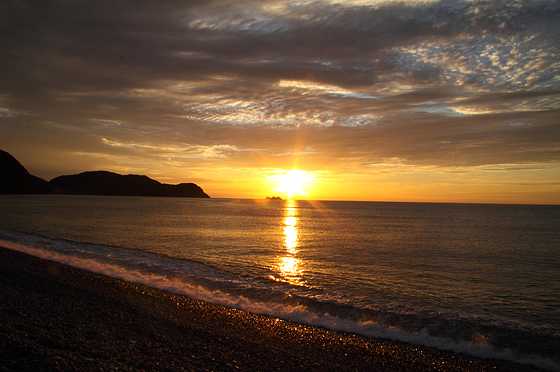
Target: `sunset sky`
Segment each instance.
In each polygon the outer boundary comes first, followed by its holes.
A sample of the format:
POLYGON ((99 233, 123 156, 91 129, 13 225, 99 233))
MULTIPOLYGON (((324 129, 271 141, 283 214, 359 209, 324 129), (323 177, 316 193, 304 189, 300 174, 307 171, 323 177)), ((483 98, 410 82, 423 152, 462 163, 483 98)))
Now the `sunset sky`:
POLYGON ((124 174, 144 174, 165 183, 195 182, 212 197, 255 198, 292 193, 293 198, 331 200, 529 203, 560 204, 560 1, 519 0, 367 1, 181 0, 171 1, 125 0, 9 0, 0 2, 0 149, 13 154, 32 174, 46 179, 91 170, 106 170, 124 174), (298 185, 286 185, 287 171, 298 185))

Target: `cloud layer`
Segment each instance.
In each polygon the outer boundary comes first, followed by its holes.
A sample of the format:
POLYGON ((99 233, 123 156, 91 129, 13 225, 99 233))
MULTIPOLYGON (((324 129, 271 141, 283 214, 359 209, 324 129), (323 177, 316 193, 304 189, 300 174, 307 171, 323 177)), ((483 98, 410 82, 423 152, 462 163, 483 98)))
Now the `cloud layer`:
MULTIPOLYGON (((68 154, 80 154, 96 165, 141 170, 140 164, 185 166, 204 179, 200 169, 219 168, 291 167, 295 158, 309 170, 324 171, 345 169, 349 172, 374 174, 401 165, 456 171, 468 167, 558 167, 560 142, 560 5, 555 1, 485 1, 451 0, 416 2, 367 1, 146 1, 87 1, 5 1, 0 7, 0 44, 3 56, 0 60, 0 147, 18 146, 68 154)), ((62 163, 51 173, 65 169, 62 163)))

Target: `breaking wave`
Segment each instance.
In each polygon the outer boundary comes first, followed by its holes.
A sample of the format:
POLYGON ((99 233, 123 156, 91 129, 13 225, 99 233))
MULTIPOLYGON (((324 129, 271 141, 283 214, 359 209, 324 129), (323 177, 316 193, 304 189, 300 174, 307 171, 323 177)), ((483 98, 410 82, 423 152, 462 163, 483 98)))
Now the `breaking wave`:
POLYGON ((40 236, 0 230, 0 246, 96 273, 127 281, 145 285, 165 291, 220 305, 330 329, 356 333, 368 337, 389 339, 472 355, 477 357, 501 359, 554 371, 560 371, 559 355, 560 331, 551 327, 538 327, 511 321, 461 314, 446 313, 395 304, 380 303, 373 306, 360 306, 357 302, 337 294, 327 293, 323 290, 277 282, 268 278, 239 276, 196 262, 116 247, 63 240, 55 240, 40 236))

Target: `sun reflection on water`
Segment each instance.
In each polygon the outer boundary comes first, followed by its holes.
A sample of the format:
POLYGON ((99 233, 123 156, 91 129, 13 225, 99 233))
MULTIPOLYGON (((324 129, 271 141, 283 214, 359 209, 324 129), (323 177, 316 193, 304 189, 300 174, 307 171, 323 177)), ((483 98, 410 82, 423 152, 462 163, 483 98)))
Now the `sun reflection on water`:
POLYGON ((285 247, 289 253, 293 254, 297 254, 298 241, 297 220, 295 217, 284 217, 284 225, 283 232, 284 236, 283 238, 285 247))
POLYGON ((301 261, 297 257, 299 244, 298 229, 298 214, 295 201, 289 200, 286 205, 283 221, 283 245, 285 250, 285 254, 279 257, 279 263, 277 267, 282 278, 282 280, 287 281, 293 284, 301 284, 303 272, 301 265, 301 261))

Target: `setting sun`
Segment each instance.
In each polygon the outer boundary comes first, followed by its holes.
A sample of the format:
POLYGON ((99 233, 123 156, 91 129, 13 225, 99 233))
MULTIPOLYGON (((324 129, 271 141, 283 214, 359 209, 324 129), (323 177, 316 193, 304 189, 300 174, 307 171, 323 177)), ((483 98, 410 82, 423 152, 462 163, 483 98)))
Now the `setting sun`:
POLYGON ((287 171, 284 175, 279 175, 277 179, 278 181, 277 191, 281 192, 285 192, 289 199, 296 195, 302 196, 307 194, 305 189, 305 185, 313 181, 313 176, 308 172, 294 169, 287 171))

